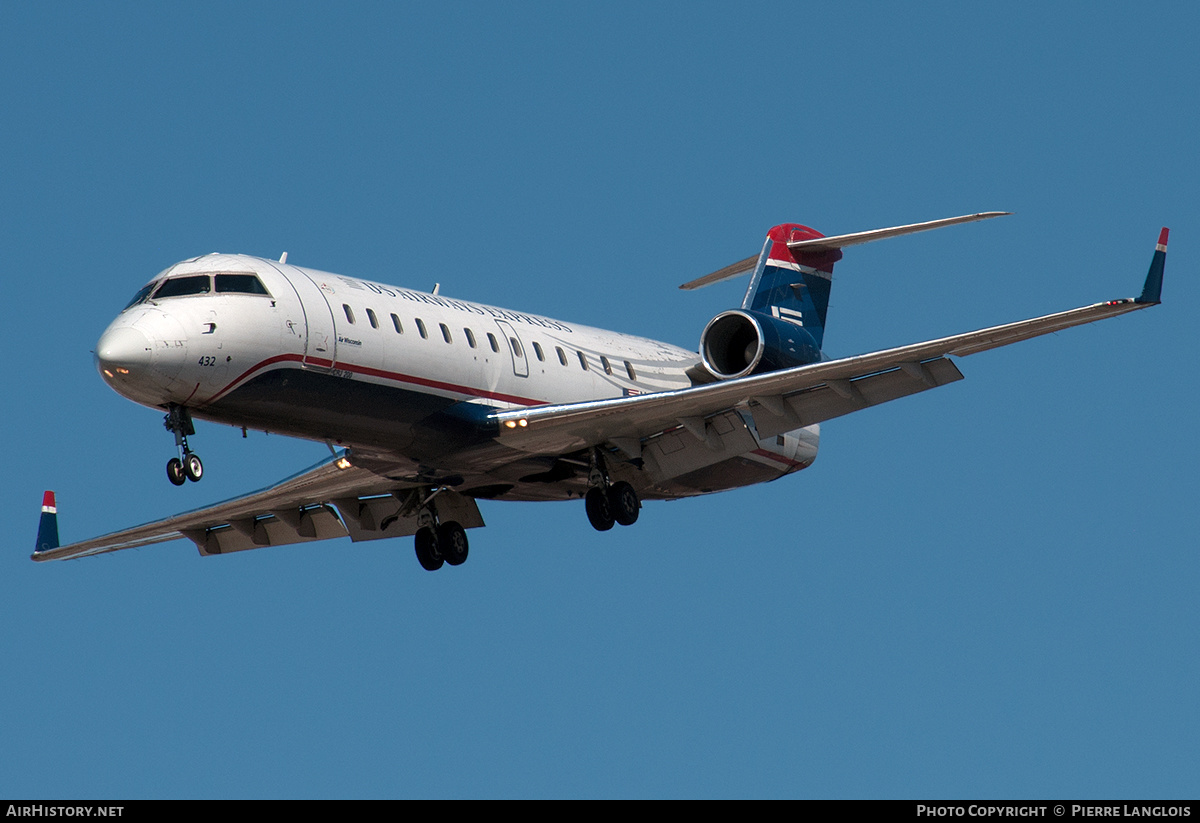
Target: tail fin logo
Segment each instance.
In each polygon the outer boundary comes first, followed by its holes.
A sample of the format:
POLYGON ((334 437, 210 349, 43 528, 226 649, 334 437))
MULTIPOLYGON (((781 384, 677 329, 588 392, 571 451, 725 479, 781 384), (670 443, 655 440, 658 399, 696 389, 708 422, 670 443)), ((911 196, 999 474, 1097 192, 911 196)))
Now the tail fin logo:
POLYGON ((773 305, 771 307, 771 316, 794 324, 803 327, 804 325, 802 312, 792 309, 773 305))

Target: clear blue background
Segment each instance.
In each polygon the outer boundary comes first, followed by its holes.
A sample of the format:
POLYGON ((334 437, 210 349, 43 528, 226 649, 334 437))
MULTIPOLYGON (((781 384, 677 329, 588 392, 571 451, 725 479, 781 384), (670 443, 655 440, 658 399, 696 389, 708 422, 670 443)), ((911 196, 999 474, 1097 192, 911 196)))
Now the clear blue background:
POLYGON ((8 2, 0 5, 0 250, 4 289, 1 500, 7 526, 0 585, 0 797, 663 796, 1194 798, 1200 795, 1196 347, 1200 13, 1194 4, 562 4, 196 4, 8 2), (769 226, 791 220, 839 233, 994 209, 1016 216, 853 249, 838 267, 825 347, 849 355, 1138 293, 1160 226, 1173 227, 1163 307, 960 360, 966 381, 825 424, 816 465, 774 484, 645 508, 636 527, 596 534, 578 504, 488 504, 467 565, 430 575, 418 568, 409 541, 330 542, 201 559, 187 541, 57 565, 30 563, 42 489, 57 490, 63 539, 82 539, 257 488, 323 458, 325 446, 202 424, 193 442, 209 469, 204 483, 172 488, 162 472, 173 445, 157 413, 122 400, 98 379, 89 353, 101 331, 142 283, 175 260, 216 250, 249 253, 443 293, 694 346, 707 319, 740 301, 742 282, 684 294, 675 286, 758 251, 769 226))

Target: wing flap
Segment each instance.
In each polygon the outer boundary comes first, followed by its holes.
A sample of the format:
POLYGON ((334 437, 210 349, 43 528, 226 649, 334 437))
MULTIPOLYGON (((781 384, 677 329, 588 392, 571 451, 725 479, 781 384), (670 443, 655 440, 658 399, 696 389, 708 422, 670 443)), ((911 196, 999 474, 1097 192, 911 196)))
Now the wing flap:
MULTIPOLYGON (((400 497, 394 494, 359 499, 354 497, 334 501, 352 541, 356 542, 415 535, 420 524, 415 511, 410 512, 400 497)), ((438 515, 443 521, 452 520, 457 522, 464 528, 484 527, 484 522, 474 499, 449 490, 444 490, 436 495, 435 505, 438 515)))
POLYGON ((318 505, 298 511, 299 517, 296 526, 274 514, 234 521, 201 529, 188 529, 182 535, 194 541, 202 556, 225 554, 270 546, 280 546, 347 536, 347 530, 333 510, 326 505, 318 505))
POLYGON ((786 397, 782 407, 772 408, 758 398, 749 408, 760 437, 768 437, 829 420, 865 408, 921 392, 963 379, 963 375, 952 362, 943 357, 920 363, 906 363, 900 368, 852 380, 830 381, 824 386, 805 390, 786 397))

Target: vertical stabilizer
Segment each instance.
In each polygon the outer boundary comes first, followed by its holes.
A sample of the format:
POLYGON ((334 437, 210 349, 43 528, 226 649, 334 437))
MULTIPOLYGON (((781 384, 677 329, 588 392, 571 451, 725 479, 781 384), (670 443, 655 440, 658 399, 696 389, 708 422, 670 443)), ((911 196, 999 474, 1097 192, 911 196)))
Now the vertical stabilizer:
POLYGON ((806 226, 795 224, 781 224, 770 229, 742 305, 742 309, 763 313, 804 328, 821 348, 831 287, 833 264, 843 256, 840 248, 792 251, 787 244, 823 238, 822 234, 806 226))

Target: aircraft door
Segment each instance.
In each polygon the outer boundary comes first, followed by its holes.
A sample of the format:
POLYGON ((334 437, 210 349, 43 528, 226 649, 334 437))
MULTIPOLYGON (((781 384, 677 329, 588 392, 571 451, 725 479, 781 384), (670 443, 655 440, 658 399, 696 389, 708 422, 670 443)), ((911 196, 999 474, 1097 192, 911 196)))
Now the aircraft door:
POLYGON ((334 315, 326 294, 325 289, 330 287, 313 280, 307 273, 293 268, 293 274, 288 278, 293 284, 301 301, 305 319, 306 331, 304 346, 303 365, 310 368, 333 368, 336 364, 337 339, 334 315))
POLYGON ((529 377, 529 366, 524 344, 511 324, 501 320, 495 320, 500 329, 512 356, 514 374, 519 377, 529 377))

